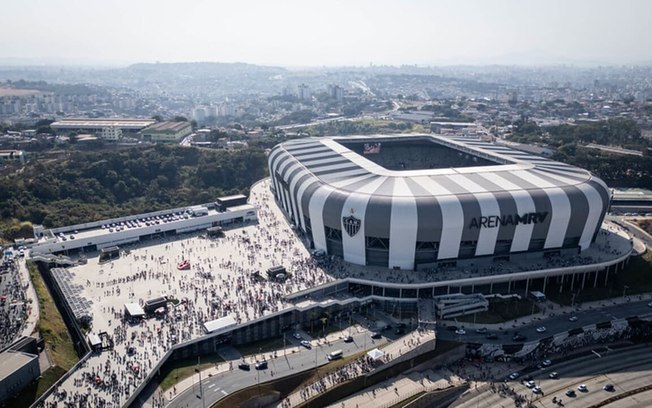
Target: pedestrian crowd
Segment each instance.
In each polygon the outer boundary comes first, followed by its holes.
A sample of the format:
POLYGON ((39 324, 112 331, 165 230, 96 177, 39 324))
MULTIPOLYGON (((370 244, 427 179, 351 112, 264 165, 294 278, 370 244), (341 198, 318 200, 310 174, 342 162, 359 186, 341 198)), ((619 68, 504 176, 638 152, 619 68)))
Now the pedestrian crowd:
POLYGON ((1 350, 12 344, 19 336, 26 321, 28 314, 28 305, 26 301, 26 289, 21 282, 19 273, 18 260, 11 255, 6 254, 0 260, 0 350, 1 350))

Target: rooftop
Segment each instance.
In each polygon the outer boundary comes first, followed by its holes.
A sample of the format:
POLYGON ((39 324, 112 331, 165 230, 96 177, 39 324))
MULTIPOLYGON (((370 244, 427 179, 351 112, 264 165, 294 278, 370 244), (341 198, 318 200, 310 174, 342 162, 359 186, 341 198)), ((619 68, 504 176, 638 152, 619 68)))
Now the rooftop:
POLYGON ((37 356, 31 354, 15 351, 7 351, 0 354, 0 361, 2 361, 2 364, 0 364, 0 382, 6 378, 24 365, 32 360, 37 358, 37 356))
POLYGON ((178 122, 168 121, 161 122, 155 123, 144 129, 144 132, 159 131, 157 132, 171 131, 175 132, 185 128, 192 125, 188 122, 182 121, 178 122))
POLYGON ((93 128, 114 127, 138 129, 146 127, 156 122, 152 119, 128 118, 64 118, 50 124, 50 127, 55 128, 93 128))

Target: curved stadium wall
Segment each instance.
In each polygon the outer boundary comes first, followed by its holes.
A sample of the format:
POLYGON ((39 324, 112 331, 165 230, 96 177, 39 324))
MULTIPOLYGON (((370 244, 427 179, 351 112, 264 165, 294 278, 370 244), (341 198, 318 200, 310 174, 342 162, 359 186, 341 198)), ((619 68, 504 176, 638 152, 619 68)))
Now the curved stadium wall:
POLYGON ((341 257, 354 264, 406 269, 449 261, 480 257, 507 257, 514 253, 549 252, 564 249, 581 251, 589 247, 596 237, 610 201, 609 189, 604 182, 585 170, 488 142, 465 139, 445 138, 433 135, 372 136, 316 138, 289 141, 273 147, 268 159, 273 195, 291 221, 307 235, 313 247, 341 257))

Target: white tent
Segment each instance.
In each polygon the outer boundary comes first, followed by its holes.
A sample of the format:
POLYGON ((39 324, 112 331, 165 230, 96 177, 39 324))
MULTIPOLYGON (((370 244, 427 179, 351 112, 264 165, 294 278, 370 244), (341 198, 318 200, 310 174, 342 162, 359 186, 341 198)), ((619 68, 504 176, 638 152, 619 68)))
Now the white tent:
POLYGON ((384 352, 381 351, 377 348, 375 348, 367 353, 367 357, 368 355, 372 360, 376 361, 380 359, 384 356, 384 352))
POLYGON ((137 303, 125 303, 124 306, 126 314, 130 316, 131 317, 143 317, 145 316, 145 312, 143 308, 137 303))

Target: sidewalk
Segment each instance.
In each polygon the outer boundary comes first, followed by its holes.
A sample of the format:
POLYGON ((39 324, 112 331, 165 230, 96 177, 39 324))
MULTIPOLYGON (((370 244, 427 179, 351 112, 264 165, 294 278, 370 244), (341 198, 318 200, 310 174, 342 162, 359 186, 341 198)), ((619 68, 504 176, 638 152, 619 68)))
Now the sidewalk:
MULTIPOLYGON (((364 356, 345 365, 333 371, 324 374, 316 381, 296 391, 277 403, 275 407, 291 407, 299 405, 319 394, 324 392, 342 383, 363 375, 374 370, 373 366, 367 361, 368 357, 364 356)), ((386 364, 396 360, 400 360, 404 353, 412 350, 416 347, 434 338, 434 331, 419 332, 413 331, 398 339, 378 348, 386 354, 380 359, 386 364)), ((422 387, 429 386, 425 382, 422 387)))
POLYGON ((454 386, 463 384, 466 381, 451 372, 443 369, 436 372, 429 370, 402 375, 391 380, 385 381, 375 386, 370 387, 347 398, 339 401, 335 404, 330 405, 330 407, 338 407, 377 408, 390 407, 399 403, 421 392, 427 392, 444 389, 454 386))

